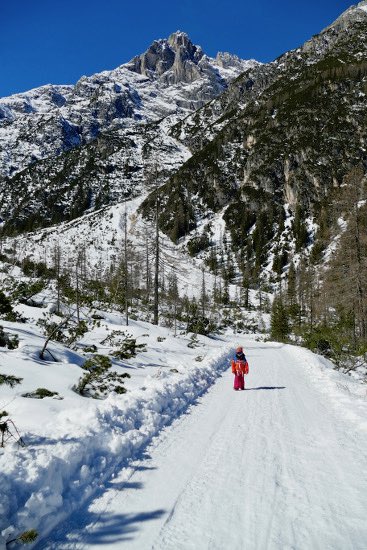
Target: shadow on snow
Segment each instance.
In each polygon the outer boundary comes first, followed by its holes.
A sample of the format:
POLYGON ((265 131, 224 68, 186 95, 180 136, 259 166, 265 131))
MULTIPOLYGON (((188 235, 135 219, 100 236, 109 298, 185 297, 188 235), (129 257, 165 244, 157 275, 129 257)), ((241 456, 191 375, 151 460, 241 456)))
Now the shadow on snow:
POLYGON ((114 514, 89 512, 81 518, 78 514, 75 515, 72 524, 68 526, 73 528, 70 535, 66 536, 60 533, 59 537, 50 544, 46 537, 34 548, 41 550, 74 547, 79 544, 91 547, 98 545, 128 542, 133 540, 134 536, 139 530, 139 525, 143 522, 154 520, 161 517, 166 511, 160 509, 145 512, 132 514, 114 514))
POLYGON ((266 390, 277 390, 286 389, 286 387, 282 386, 276 387, 278 386, 260 386, 262 387, 249 388, 245 388, 245 391, 249 391, 266 390))

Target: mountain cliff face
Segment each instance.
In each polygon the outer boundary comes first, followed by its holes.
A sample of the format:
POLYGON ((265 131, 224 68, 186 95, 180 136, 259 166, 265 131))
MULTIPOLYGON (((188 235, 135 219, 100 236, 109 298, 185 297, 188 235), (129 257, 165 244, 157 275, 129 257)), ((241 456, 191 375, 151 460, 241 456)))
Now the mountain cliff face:
POLYGON ((346 11, 329 27, 308 41, 301 47, 286 53, 271 63, 249 67, 218 97, 207 103, 204 107, 189 115, 178 123, 173 129, 172 134, 177 137, 193 151, 201 149, 203 145, 214 138, 217 134, 230 120, 236 118, 239 110, 243 110, 247 104, 257 99, 273 82, 284 77, 284 85, 287 86, 287 77, 291 84, 303 67, 314 64, 328 55, 338 55, 338 49, 347 50, 350 43, 356 56, 362 60, 365 53, 365 46, 363 42, 363 32, 359 34, 358 27, 366 22, 367 3, 364 1, 346 11))
MULTIPOLYGON (((223 94, 177 124, 171 133, 190 149, 193 155, 170 179, 160 190, 161 227, 175 240, 195 229, 205 218, 209 224, 214 215, 224 209, 224 216, 234 247, 253 262, 264 261, 274 242, 280 240, 286 215, 293 217, 302 213, 302 223, 306 225, 306 219, 312 219, 317 225, 320 213, 333 199, 335 190, 342 184, 344 177, 355 164, 363 164, 365 172, 367 165, 366 141, 367 133, 367 2, 362 2, 345 13, 333 24, 299 48, 287 53, 268 65, 250 68, 237 78, 223 94)), ((295 225, 287 237, 287 248, 291 249, 298 237, 295 225)), ((143 205, 142 210, 147 217, 156 199, 152 194, 143 205)), ((303 242, 304 247, 314 238, 306 230, 303 242)))

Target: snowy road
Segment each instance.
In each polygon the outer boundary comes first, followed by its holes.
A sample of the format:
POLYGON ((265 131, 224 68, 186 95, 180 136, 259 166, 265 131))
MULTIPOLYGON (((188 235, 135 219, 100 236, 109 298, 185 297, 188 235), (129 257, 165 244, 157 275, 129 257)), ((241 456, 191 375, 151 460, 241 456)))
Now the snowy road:
POLYGON ((290 549, 301 550, 367 550, 367 482, 366 469, 367 441, 365 427, 345 414, 335 401, 335 396, 325 390, 314 371, 305 367, 302 354, 286 346, 256 343, 252 341, 246 348, 251 370, 246 380, 247 392, 233 392, 232 375, 228 370, 196 405, 162 432, 139 461, 110 481, 108 488, 36 547, 59 550, 96 549, 215 550, 290 549))

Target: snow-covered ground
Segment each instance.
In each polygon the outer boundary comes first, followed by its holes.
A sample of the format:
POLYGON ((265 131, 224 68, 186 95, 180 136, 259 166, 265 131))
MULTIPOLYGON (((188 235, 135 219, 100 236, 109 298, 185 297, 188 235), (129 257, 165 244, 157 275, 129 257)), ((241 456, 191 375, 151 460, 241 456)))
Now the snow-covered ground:
POLYGON ((228 354, 232 345, 221 339, 210 339, 199 336, 197 341, 186 334, 178 334, 175 338, 172 331, 145 323, 132 321, 127 328, 121 315, 104 313, 104 317, 81 341, 86 346, 97 345, 99 354, 112 351, 107 344, 101 344, 112 330, 121 330, 136 338, 138 344, 145 344, 147 351, 141 352, 133 359, 122 361, 113 360, 113 370, 120 374, 127 373, 132 377, 123 380, 128 393, 121 395, 113 393, 104 401, 82 397, 71 389, 85 373, 81 367, 86 358, 56 343, 52 343, 49 348, 56 361, 41 361, 38 354, 45 340, 35 323, 42 315, 42 309, 19 306, 28 317, 28 324, 1 322, 7 334, 18 335, 20 343, 17 349, 0 348, 0 374, 22 378, 22 383, 12 388, 4 384, 0 385, 0 410, 6 410, 18 429, 26 444, 25 449, 10 441, 0 453, 0 531, 3 543, 27 529, 37 529, 41 533, 46 532, 74 510, 122 465, 141 452, 145 445, 168 423, 178 416, 208 388, 226 366, 228 354), (45 388, 59 394, 54 398, 34 399, 22 396, 38 388, 45 388))
MULTIPOLYGON (((135 321, 126 329, 148 350, 127 361, 113 362, 116 372, 127 372, 132 376, 124 382, 128 393, 121 395, 112 393, 103 401, 78 396, 72 389, 84 372, 80 366, 85 359, 59 344, 50 344, 57 362, 40 362, 37 354, 44 340, 32 323, 22 325, 3 322, 6 332, 19 334, 20 348, 11 351, 0 347, 0 373, 24 378, 14 389, 0 385, 0 410, 6 409, 17 426, 26 444, 23 449, 9 442, 0 454, 0 548, 27 529, 37 529, 39 536, 35 548, 75 549, 92 547, 176 549, 275 548, 366 549, 367 531, 364 516, 367 504, 367 482, 365 474, 367 398, 365 385, 333 370, 327 361, 301 348, 264 342, 254 336, 225 335, 212 339, 199 336, 196 345, 185 333, 174 337, 170 330, 135 321), (239 341, 245 347, 251 368, 246 392, 233 392, 228 359, 239 341), (61 398, 29 399, 21 395, 40 387, 59 392, 61 398)), ((126 330, 120 315, 106 314, 101 324, 87 334, 84 344, 97 344, 100 352, 108 352, 101 344, 109 330, 126 330)))
MULTIPOLYGON (((50 267, 54 266, 53 252, 57 246, 60 250, 62 267, 67 269, 76 264, 77 253, 85 249, 87 268, 91 274, 107 272, 110 266, 120 258, 124 247, 124 222, 126 213, 128 242, 132 248, 140 257, 142 273, 145 269, 147 244, 149 249, 149 262, 152 267, 155 261, 155 246, 154 242, 155 230, 153 222, 142 218, 139 208, 146 195, 140 197, 86 214, 73 221, 60 223, 51 227, 13 237, 3 238, 2 249, 13 251, 16 260, 21 261, 26 258, 35 262, 43 262, 50 267)), ((200 298, 202 290, 202 270, 205 269, 205 280, 206 292, 212 292, 217 279, 204 263, 205 254, 199 254, 194 258, 190 257, 186 249, 187 242, 191 237, 190 235, 176 246, 164 233, 160 232, 160 279, 167 278, 172 274, 176 276, 180 296, 200 298)), ((223 220, 224 211, 210 219, 213 233, 211 239, 213 245, 221 247, 226 225, 223 220)), ((236 299, 240 285, 232 284, 228 286, 231 299, 236 299)), ((253 305, 258 306, 257 293, 250 289, 250 301, 253 305)), ((200 220, 198 234, 202 232, 206 220, 200 220)), ((266 295, 269 300, 272 296, 266 295)))
POLYGON ((247 392, 232 392, 232 376, 228 370, 221 373, 216 383, 190 410, 161 432, 138 460, 119 471, 99 493, 36 548, 62 550, 96 548, 178 550, 302 549, 363 550, 367 547, 367 526, 364 514, 367 506, 366 451, 366 397, 358 386, 334 372, 314 355, 302 349, 246 339, 245 343, 251 368, 247 381, 247 392))

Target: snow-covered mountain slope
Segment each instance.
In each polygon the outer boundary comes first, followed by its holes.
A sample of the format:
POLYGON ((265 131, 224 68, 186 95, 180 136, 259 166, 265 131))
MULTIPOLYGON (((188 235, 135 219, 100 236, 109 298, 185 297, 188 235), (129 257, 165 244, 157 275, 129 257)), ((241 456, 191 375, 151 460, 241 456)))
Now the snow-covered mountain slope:
POLYGON ((205 55, 199 46, 194 46, 185 33, 176 32, 167 39, 154 42, 144 54, 113 70, 81 78, 75 86, 45 86, 0 100, 0 175, 13 175, 38 160, 53 156, 91 141, 106 130, 123 129, 126 122, 139 121, 149 122, 158 120, 169 115, 180 117, 197 108, 223 91, 229 82, 249 66, 255 65, 256 61, 244 61, 228 54, 219 54, 215 60, 205 55))
MULTIPOLYGON (((367 490, 364 471, 366 405, 363 385, 345 375, 335 372, 327 361, 299 348, 264 342, 241 336, 250 365, 245 392, 232 392, 232 376, 228 369, 230 355, 240 338, 229 335, 215 339, 200 338, 196 349, 187 348, 189 337, 175 337, 166 329, 135 322, 127 330, 147 345, 147 351, 128 361, 114 363, 114 370, 131 374, 125 395, 112 394, 104 401, 86 400, 70 390, 82 373, 80 356, 56 344, 50 346, 57 361, 40 363, 35 356, 43 341, 31 325, 23 333, 18 325, 6 323, 6 330, 20 334, 20 349, 11 351, 5 349, 0 356, 0 372, 24 378, 21 385, 0 390, 1 402, 15 422, 27 446, 23 448, 8 444, 0 455, 0 479, 2 498, 0 507, 2 546, 28 528, 40 532, 36 548, 70 549, 92 547, 156 549, 181 548, 269 548, 290 547, 364 550, 367 534, 364 518, 367 490), (63 399, 32 399, 21 396, 41 384, 58 393, 63 399)), ((125 328, 119 315, 104 314, 104 320, 85 338, 85 344, 101 344, 109 330, 125 328)))
MULTIPOLYGON (((270 64, 250 69, 233 82, 223 94, 178 123, 171 131, 174 137, 190 148, 193 154, 179 170, 160 188, 161 228, 175 240, 190 232, 196 225, 196 220, 207 217, 208 225, 213 214, 226 208, 225 218, 238 254, 251 259, 252 265, 266 263, 269 249, 279 238, 287 207, 294 216, 297 211, 304 226, 311 217, 315 226, 320 224, 320 211, 327 211, 328 223, 333 224, 333 204, 337 202, 337 190, 354 166, 360 164, 365 174, 367 122, 366 116, 367 48, 367 12, 359 7, 347 12, 341 17, 347 26, 341 29, 337 22, 312 38, 302 46, 285 54, 270 64), (185 216, 172 216, 172 212, 184 212, 185 216)), ((143 204, 144 215, 154 208, 155 194, 143 204)), ((301 247, 305 248, 315 237, 305 231, 301 247)), ((289 238, 300 240, 296 226, 289 238)), ((286 258, 290 247, 285 246, 284 253, 286 258)))
POLYGON ((352 6, 345 11, 329 26, 325 30, 332 28, 339 30, 346 30, 350 24, 352 22, 364 21, 366 16, 367 10, 367 4, 366 0, 363 0, 357 4, 352 6))
POLYGON ((366 54, 363 34, 360 41, 356 35, 354 43, 355 26, 366 24, 367 3, 363 1, 347 10, 333 23, 299 47, 285 53, 271 63, 248 66, 245 71, 229 85, 228 89, 208 103, 196 112, 188 115, 173 128, 172 133, 193 151, 201 150, 204 145, 213 140, 228 122, 235 120, 246 106, 253 101, 259 99, 264 91, 278 80, 284 77, 293 82, 302 71, 303 67, 312 65, 329 55, 338 57, 338 42, 350 42, 350 47, 354 54, 362 60, 366 54), (359 45, 359 49, 355 50, 354 46, 359 45))
MULTIPOLYGON (((145 273, 147 257, 150 265, 154 266, 155 242, 155 227, 153 222, 143 218, 138 211, 140 205, 144 196, 86 214, 70 222, 65 222, 37 231, 2 240, 2 250, 10 252, 10 257, 19 262, 26 260, 45 263, 51 269, 54 265, 54 254, 57 247, 60 251, 62 268, 67 270, 76 263, 78 254, 83 252, 88 273, 97 279, 108 272, 111 266, 121 261, 121 256, 124 246, 125 214, 127 223, 127 237, 131 253, 131 261, 141 274, 145 273)), ((215 285, 218 281, 214 274, 209 272, 201 256, 191 257, 188 252, 189 239, 183 239, 179 245, 175 245, 164 233, 160 231, 160 279, 162 286, 173 274, 177 279, 179 295, 200 298, 202 287, 203 268, 205 272, 205 281, 206 291, 211 297, 215 285)), ((212 245, 221 248, 225 224, 220 213, 212 223, 212 245)), ((229 294, 233 300, 238 295, 241 284, 235 280, 229 286, 229 294)), ((250 302, 254 305, 258 303, 256 290, 250 290, 250 302)), ((201 227, 199 224, 197 236, 205 230, 205 219, 201 227)), ((137 278, 134 284, 139 285, 137 278)))
POLYGON ((0 218, 10 230, 25 230, 76 217, 87 210, 122 200, 127 196, 138 196, 146 182, 162 182, 192 155, 187 147, 168 134, 177 121, 226 89, 228 83, 247 67, 257 65, 256 61, 243 61, 229 54, 219 54, 214 60, 205 55, 199 46, 194 46, 185 33, 177 32, 168 39, 154 42, 147 52, 114 70, 82 78, 75 86, 46 86, 0 100, 0 218))
MULTIPOLYGON (((136 257, 141 256, 137 261, 141 266, 141 272, 146 261, 146 250, 148 246, 149 261, 152 265, 154 261, 154 227, 149 221, 145 221, 136 213, 142 198, 134 200, 93 212, 68 223, 63 223, 32 233, 5 240, 3 244, 5 249, 10 247, 14 250, 16 259, 21 260, 27 258, 36 262, 45 261, 51 267, 53 261, 52 252, 56 246, 60 247, 63 267, 71 263, 75 263, 78 252, 85 250, 88 271, 92 273, 97 269, 107 272, 112 262, 119 261, 123 248, 125 210, 127 215, 127 237, 136 257)), ((199 298, 201 289, 201 262, 190 258, 183 250, 175 246, 162 232, 160 238, 160 249, 162 268, 160 276, 164 279, 174 272, 177 276, 181 295, 195 296, 199 298)), ((206 279, 208 292, 213 289, 214 275, 208 273, 206 279)))

